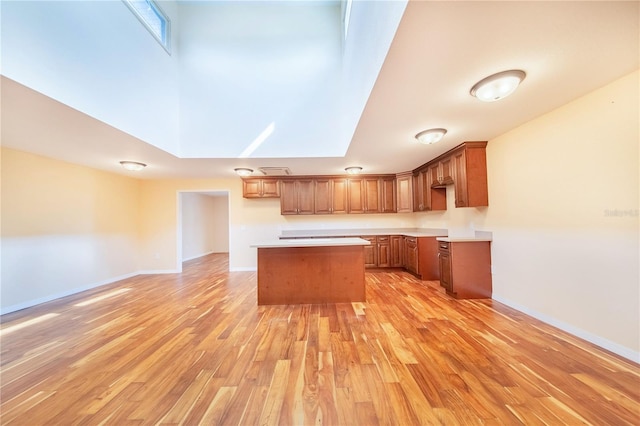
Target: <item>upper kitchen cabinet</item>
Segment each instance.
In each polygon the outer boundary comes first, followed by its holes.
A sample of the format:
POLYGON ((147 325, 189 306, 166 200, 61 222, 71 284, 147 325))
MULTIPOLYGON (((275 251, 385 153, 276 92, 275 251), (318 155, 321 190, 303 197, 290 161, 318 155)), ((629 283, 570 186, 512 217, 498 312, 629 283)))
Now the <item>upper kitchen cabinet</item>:
POLYGON ((408 213, 413 212, 413 176, 411 172, 407 172, 396 175, 396 200, 397 198, 396 207, 396 213, 408 213))
POLYGON ((488 206, 488 194, 486 156, 486 141, 479 142, 465 142, 435 159, 421 166, 413 171, 414 211, 446 210, 446 185, 453 184, 455 193, 455 207, 479 207, 488 206))
POLYGON ((347 213, 348 208, 347 191, 347 178, 316 178, 314 185, 314 210, 315 214, 332 214, 347 213))
POLYGON ((455 183, 454 182, 454 172, 453 168, 452 159, 450 156, 447 156, 442 158, 435 163, 429 167, 430 175, 430 182, 432 187, 440 187, 455 183))
POLYGON ((396 181, 394 176, 389 176, 385 177, 380 177, 380 209, 382 213, 394 213, 398 211, 396 207, 397 203, 396 181))
POLYGON ((414 175, 413 184, 414 182, 414 211, 433 211, 446 210, 446 188, 442 187, 436 187, 432 186, 433 174, 432 176, 433 169, 439 167, 436 163, 435 165, 423 168, 414 175))
POLYGON ((387 176, 370 176, 348 179, 348 197, 349 213, 390 213, 396 211, 395 176, 391 175, 387 176))
POLYGON ((455 201, 455 207, 479 207, 488 206, 488 192, 486 158, 486 142, 466 142, 464 148, 454 152, 451 157, 453 165, 454 175, 455 201))
POLYGON ((280 198, 280 193, 279 180, 275 178, 251 178, 249 179, 242 179, 243 185, 243 198, 280 198))
POLYGON ((363 188, 364 212, 367 213, 377 213, 381 211, 380 202, 380 180, 376 177, 371 178, 367 177, 362 180, 363 188))
POLYGON ((314 214, 314 179, 286 179, 281 181, 281 215, 309 215, 314 214))

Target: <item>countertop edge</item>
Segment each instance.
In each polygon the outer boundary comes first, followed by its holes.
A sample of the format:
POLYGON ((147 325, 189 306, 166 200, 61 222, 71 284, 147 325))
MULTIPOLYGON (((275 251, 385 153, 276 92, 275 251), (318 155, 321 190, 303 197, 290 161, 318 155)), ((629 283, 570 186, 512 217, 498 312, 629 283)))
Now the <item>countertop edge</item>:
POLYGON ((370 242, 361 238, 310 238, 308 239, 298 238, 296 239, 282 239, 251 244, 250 247, 257 248, 291 248, 314 247, 324 247, 347 246, 363 246, 370 245, 370 242))
POLYGON ((459 238, 451 237, 437 237, 436 239, 437 241, 448 242, 491 242, 492 240, 491 238, 481 237, 469 237, 465 238, 463 237, 459 238))
POLYGON ((448 230, 444 229, 430 228, 421 229, 417 228, 375 228, 373 229, 343 229, 317 230, 283 231, 278 238, 281 240, 290 240, 303 238, 335 238, 369 236, 400 235, 414 237, 444 237, 448 236, 448 230))

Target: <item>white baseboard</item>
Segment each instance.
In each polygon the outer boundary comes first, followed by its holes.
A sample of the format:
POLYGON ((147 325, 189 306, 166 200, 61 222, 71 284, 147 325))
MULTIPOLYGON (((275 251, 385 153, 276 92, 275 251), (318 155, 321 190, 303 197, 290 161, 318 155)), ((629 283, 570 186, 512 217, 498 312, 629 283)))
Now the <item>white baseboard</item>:
POLYGON ((257 271, 257 267, 233 267, 228 270, 231 272, 253 272, 257 271))
POLYGON ((139 276, 140 275, 145 275, 164 274, 171 274, 180 273, 183 271, 180 269, 165 269, 163 270, 144 270, 138 271, 139 276))
POLYGON ((133 273, 125 274, 120 276, 109 278, 109 279, 79 287, 62 292, 31 300, 6 307, 0 309, 0 315, 2 315, 31 307, 82 292, 129 278, 140 274, 138 271, 133 273))
POLYGON ((182 260, 184 262, 198 258, 209 255, 215 253, 214 251, 210 251, 205 253, 204 253, 189 257, 182 260))
POLYGON ((501 303, 557 328, 612 352, 636 363, 640 363, 640 353, 624 346, 588 332, 572 325, 568 324, 519 304, 511 301, 494 295, 493 299, 501 303))

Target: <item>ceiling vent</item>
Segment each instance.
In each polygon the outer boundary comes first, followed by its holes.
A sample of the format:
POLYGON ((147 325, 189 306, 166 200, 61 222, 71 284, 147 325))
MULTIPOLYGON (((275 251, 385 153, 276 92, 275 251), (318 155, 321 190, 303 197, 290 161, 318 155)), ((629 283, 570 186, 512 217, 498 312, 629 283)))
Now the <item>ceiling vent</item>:
POLYGON ((261 167, 257 169, 264 175, 267 176, 276 176, 291 175, 291 172, 289 168, 285 167, 261 167))

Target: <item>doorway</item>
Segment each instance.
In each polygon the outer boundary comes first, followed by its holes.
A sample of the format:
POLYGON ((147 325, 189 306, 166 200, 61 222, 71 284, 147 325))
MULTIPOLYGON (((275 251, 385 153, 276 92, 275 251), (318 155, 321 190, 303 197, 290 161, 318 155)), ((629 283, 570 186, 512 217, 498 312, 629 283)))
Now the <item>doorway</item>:
POLYGON ((178 202, 177 251, 179 268, 181 271, 183 262, 214 253, 229 253, 229 191, 178 191, 178 202))

